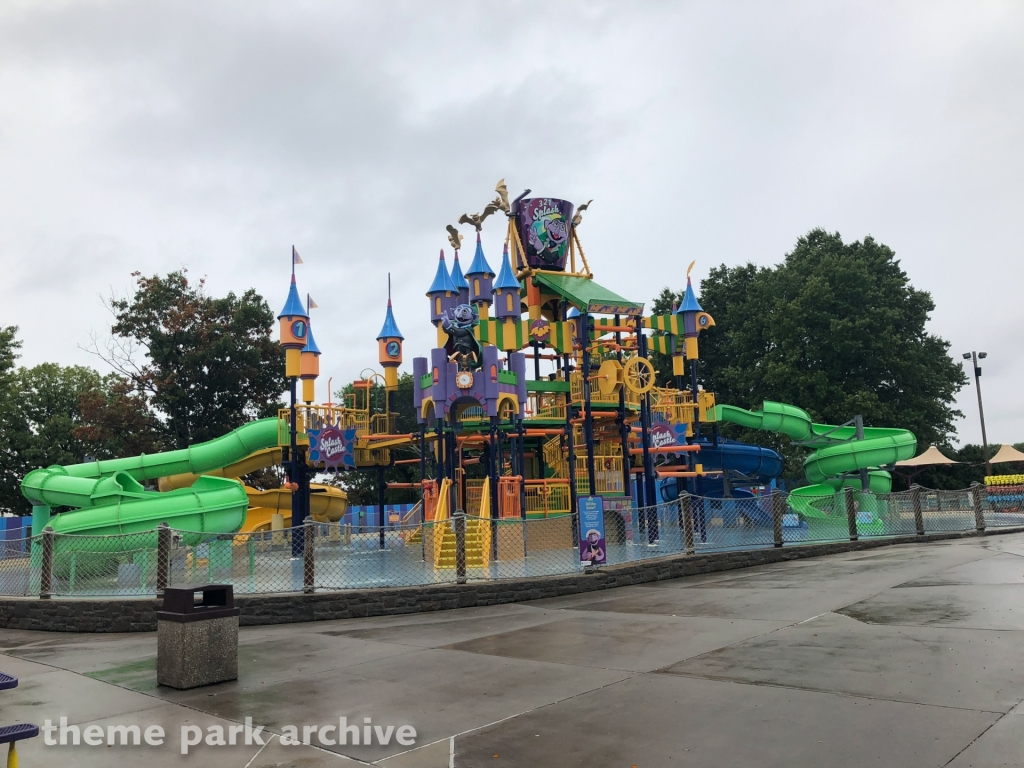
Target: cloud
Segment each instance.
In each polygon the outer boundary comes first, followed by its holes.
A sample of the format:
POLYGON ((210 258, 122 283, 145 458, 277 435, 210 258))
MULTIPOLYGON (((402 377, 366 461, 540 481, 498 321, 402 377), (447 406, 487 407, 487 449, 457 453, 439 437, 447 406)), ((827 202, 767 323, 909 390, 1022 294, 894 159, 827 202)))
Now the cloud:
MULTIPOLYGON (((216 293, 255 287, 276 307, 284 298, 291 244, 306 258, 298 279, 322 307, 315 316, 324 372, 341 382, 373 363, 389 271, 393 277, 395 310, 412 358, 433 343, 423 294, 432 276, 446 224, 481 208, 502 176, 511 188, 595 202, 580 233, 598 280, 637 300, 648 301, 665 285, 681 286, 684 265, 697 258, 697 278, 717 263, 777 263, 803 233, 818 225, 854 240, 870 234, 895 249, 916 286, 933 292, 937 305, 930 328, 963 349, 990 347, 984 387, 992 440, 1024 440, 1024 416, 1012 403, 1024 363, 1013 351, 1012 329, 1024 322, 1019 293, 1024 110, 1024 12, 1016 3, 867 5, 856 3, 431 3, 243 2, 154 4, 76 2, 60 4, 6 3, 0 10, 0 250, 7 278, 0 287, 3 322, 22 324, 26 361, 94 362, 77 348, 109 323, 96 297, 129 288, 131 271, 162 272, 185 265, 216 293)), ((972 387, 961 394, 964 439, 979 439, 972 387)), ((492 218, 483 234, 491 265, 500 257, 501 223, 492 218)))

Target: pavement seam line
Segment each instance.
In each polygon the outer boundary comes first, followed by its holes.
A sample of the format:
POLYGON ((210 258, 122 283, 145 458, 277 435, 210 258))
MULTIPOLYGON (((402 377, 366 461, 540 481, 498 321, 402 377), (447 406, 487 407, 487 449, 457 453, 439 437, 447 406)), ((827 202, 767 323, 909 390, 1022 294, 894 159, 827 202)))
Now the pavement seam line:
POLYGON ((835 611, 826 611, 817 615, 799 622, 795 625, 790 626, 797 626, 808 623, 829 613, 833 613, 835 611))
MULTIPOLYGON (((943 764, 943 768, 949 765, 955 760, 976 742, 982 738, 986 733, 994 727, 1012 712, 1013 707, 1009 712, 1004 713, 988 726, 982 730, 979 734, 953 756, 950 760, 943 764)), ((1015 707, 1019 705, 1020 701, 1018 703, 1015 707)))
POLYGON ((276 735, 272 735, 271 739, 269 740, 263 745, 260 748, 249 760, 245 765, 244 768, 249 768, 256 759, 273 740, 273 738, 276 738, 276 735))
MULTIPOLYGON (((366 766, 377 765, 374 763, 369 763, 339 752, 335 752, 307 742, 300 742, 297 746, 304 746, 330 755, 336 758, 357 763, 366 766)), ((271 732, 271 737, 249 761, 244 768, 250 768, 253 762, 272 742, 276 738, 279 742, 281 738, 280 734, 271 732)), ((297 745, 284 745, 282 742, 283 747, 295 746, 297 745)))
MULTIPOLYGON (((434 745, 450 739, 451 746, 450 759, 454 762, 454 744, 455 738, 497 725, 536 711, 572 700, 581 696, 585 696, 621 683, 625 682, 645 673, 639 672, 631 672, 628 676, 585 691, 539 705, 523 711, 501 718, 492 722, 471 728, 417 747, 413 749, 383 758, 372 765, 377 765, 385 760, 390 759, 434 745)), ((616 671, 628 671, 626 670, 612 670, 616 671)))

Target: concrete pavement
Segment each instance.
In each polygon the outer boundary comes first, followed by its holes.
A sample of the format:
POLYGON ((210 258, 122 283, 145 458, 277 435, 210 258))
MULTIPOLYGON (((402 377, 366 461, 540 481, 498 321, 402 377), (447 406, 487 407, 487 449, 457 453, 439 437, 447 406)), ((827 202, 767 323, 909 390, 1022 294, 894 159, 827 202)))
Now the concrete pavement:
POLYGON ((238 681, 190 691, 159 689, 155 681, 156 634, 102 636, 0 630, 0 670, 20 677, 20 688, 0 694, 0 724, 66 717, 71 724, 162 726, 168 735, 164 746, 44 746, 41 738, 22 743, 22 766, 339 766, 368 763, 390 768, 444 768, 448 766, 759 766, 1024 766, 1024 533, 869 550, 535 602, 416 615, 241 629, 238 681), (288 725, 337 726, 341 716, 350 724, 413 725, 417 744, 332 745, 334 732, 310 733, 310 745, 286 746, 279 737, 288 725), (248 718, 274 735, 266 745, 195 746, 183 757, 178 744, 182 726, 229 729, 248 718))

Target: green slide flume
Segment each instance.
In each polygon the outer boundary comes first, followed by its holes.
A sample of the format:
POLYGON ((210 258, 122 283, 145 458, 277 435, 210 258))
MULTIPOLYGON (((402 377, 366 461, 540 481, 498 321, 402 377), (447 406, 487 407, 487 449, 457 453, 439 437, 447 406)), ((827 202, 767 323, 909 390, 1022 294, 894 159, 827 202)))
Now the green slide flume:
POLYGON ((838 427, 813 423, 807 412, 793 405, 764 401, 761 411, 750 411, 730 405, 717 405, 716 412, 718 420, 749 428, 784 434, 814 449, 804 461, 805 476, 812 485, 795 489, 790 496, 790 506, 805 515, 815 517, 823 515, 810 502, 834 495, 836 490, 847 485, 859 490, 861 486, 859 470, 869 470, 869 488, 874 493, 887 493, 891 488, 891 477, 887 471, 876 469, 915 456, 917 440, 913 433, 903 429, 870 427, 863 428, 863 439, 858 440, 855 426, 838 427))
POLYGON ((36 507, 74 507, 49 522, 56 533, 99 535, 146 533, 155 541, 155 527, 165 521, 173 528, 205 535, 237 532, 244 522, 249 500, 243 487, 237 480, 207 476, 200 477, 191 487, 162 493, 145 489, 142 483, 181 473, 202 474, 236 462, 252 453, 278 444, 278 418, 268 418, 249 423, 219 438, 178 450, 134 457, 36 469, 26 475, 21 486, 23 495, 36 507))

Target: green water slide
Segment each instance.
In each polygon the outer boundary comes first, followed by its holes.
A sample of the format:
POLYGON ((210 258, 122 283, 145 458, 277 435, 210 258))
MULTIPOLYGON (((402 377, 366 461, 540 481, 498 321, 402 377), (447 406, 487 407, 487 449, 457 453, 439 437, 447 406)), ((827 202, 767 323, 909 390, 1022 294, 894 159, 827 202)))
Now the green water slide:
MULTIPOLYGON (((191 487, 162 493, 145 489, 142 483, 177 474, 190 473, 200 475, 238 461, 252 453, 278 444, 278 418, 269 418, 249 423, 219 438, 178 450, 134 457, 36 469, 26 475, 22 482, 22 494, 37 508, 68 507, 74 508, 53 518, 50 524, 56 533, 100 535, 146 533, 155 542, 155 527, 164 520, 175 529, 197 532, 189 538, 198 540, 209 534, 235 532, 243 525, 249 500, 242 485, 237 480, 207 476, 200 477, 191 487)), ((138 544, 154 545, 141 536, 138 544)))
POLYGON ((825 516, 813 504, 833 495, 844 485, 861 490, 860 470, 869 470, 869 490, 874 493, 887 493, 891 488, 891 477, 888 472, 876 468, 913 457, 916 451, 916 436, 904 429, 869 427, 863 428, 863 438, 858 440, 855 426, 838 427, 813 423, 806 411, 791 405, 765 401, 760 411, 750 411, 730 405, 718 405, 716 411, 718 420, 749 428, 784 434, 814 449, 804 461, 805 476, 812 485, 796 489, 791 493, 790 503, 793 508, 809 517, 825 516))

